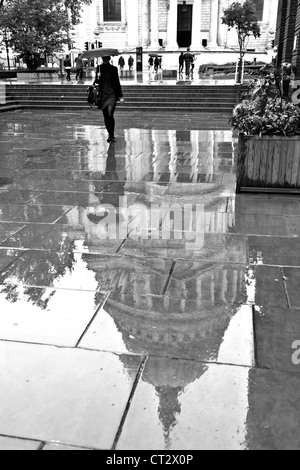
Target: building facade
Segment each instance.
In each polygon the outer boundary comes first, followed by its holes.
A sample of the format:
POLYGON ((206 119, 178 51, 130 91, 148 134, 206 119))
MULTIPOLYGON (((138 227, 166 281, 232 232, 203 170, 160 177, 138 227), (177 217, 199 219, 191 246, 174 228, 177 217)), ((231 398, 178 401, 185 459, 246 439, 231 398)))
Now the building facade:
MULTIPOLYGON (((83 47, 85 41, 93 42, 97 39, 101 41, 104 47, 115 47, 125 51, 138 47, 142 47, 149 51, 163 50, 167 52, 177 52, 190 46, 192 51, 211 52, 229 52, 238 49, 236 32, 228 30, 222 23, 223 10, 229 6, 234 0, 99 0, 95 0, 90 7, 85 7, 83 22, 78 31, 85 30, 85 39, 80 35, 80 43, 76 47, 83 47)), ((247 47, 253 52, 264 54, 275 37, 276 20, 278 7, 278 0, 253 0, 256 5, 261 28, 261 37, 257 40, 251 38, 247 47)))
POLYGON ((292 63, 297 68, 297 78, 300 78, 300 0, 279 0, 278 14, 278 18, 276 32, 276 38, 275 43, 278 49, 277 61, 278 65, 282 64, 284 62, 292 63))

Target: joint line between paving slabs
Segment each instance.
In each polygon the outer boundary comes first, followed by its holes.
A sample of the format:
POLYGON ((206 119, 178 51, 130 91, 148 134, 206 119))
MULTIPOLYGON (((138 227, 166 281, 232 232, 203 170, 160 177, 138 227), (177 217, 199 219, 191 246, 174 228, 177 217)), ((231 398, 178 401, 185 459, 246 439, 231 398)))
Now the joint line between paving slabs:
POLYGON ((123 430, 124 425, 134 396, 136 390, 141 377, 144 371, 145 367, 148 357, 144 357, 141 363, 135 380, 132 389, 123 415, 120 424, 111 450, 116 450, 117 445, 123 430))
POLYGON ((252 315, 253 333, 254 352, 254 367, 257 368, 258 363, 257 350, 257 346, 256 327, 256 305, 252 305, 252 315))
MULTIPOLYGON (((26 253, 28 253, 26 252, 30 250, 24 249, 23 248, 21 252, 20 250, 20 254, 15 258, 7 265, 2 269, 0 267, 0 273, 1 273, 5 270, 7 269, 20 258, 26 253)), ((13 247, 12 249, 14 249, 13 247)))
POLYGON ((287 303, 287 307, 290 308, 291 308, 291 303, 289 297, 286 281, 286 278, 284 272, 283 267, 280 267, 280 270, 282 277, 284 287, 285 295, 287 303))
POLYGON ((169 275, 163 290, 162 292, 162 296, 166 295, 167 292, 169 288, 173 274, 175 269, 176 263, 177 262, 173 260, 172 265, 170 269, 169 275))
POLYGON ((95 318, 99 312, 100 310, 105 304, 108 298, 111 294, 111 292, 108 292, 105 296, 103 300, 98 307, 95 312, 93 316, 86 327, 79 339, 75 346, 75 348, 78 348, 82 340, 86 333, 89 329, 95 318))

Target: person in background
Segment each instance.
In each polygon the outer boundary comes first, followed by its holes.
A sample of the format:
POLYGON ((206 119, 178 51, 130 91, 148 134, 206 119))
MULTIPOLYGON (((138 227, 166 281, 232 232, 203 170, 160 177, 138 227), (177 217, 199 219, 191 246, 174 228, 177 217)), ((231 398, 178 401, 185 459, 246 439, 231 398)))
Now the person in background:
POLYGON ((76 61, 76 80, 83 80, 83 71, 84 65, 82 57, 81 59, 82 54, 81 54, 76 58, 75 63, 76 61))
POLYGON ((118 64, 120 68, 120 72, 123 73, 124 68, 125 64, 125 61, 122 55, 119 59, 118 64))
POLYGON ((192 65, 194 61, 194 56, 191 54, 190 49, 189 47, 184 55, 184 59, 186 67, 186 77, 190 77, 191 73, 192 65))
POLYGON ((71 60, 69 55, 67 55, 64 61, 64 67, 66 74, 66 80, 70 82, 71 80, 71 60))
POLYGON ((184 54, 182 51, 179 57, 179 74, 182 74, 183 73, 184 65, 184 54))
POLYGON ((132 56, 130 55, 129 59, 128 60, 129 71, 132 71, 133 69, 134 60, 132 56))
POLYGON ((159 57, 155 57, 154 64, 154 68, 156 73, 157 73, 159 68, 160 68, 161 64, 159 57))
POLYGON ((116 106, 118 102, 123 102, 123 95, 117 67, 110 64, 111 56, 102 57, 103 64, 97 67, 95 82, 96 81, 98 82, 100 98, 98 108, 102 110, 104 118, 105 125, 109 135, 107 141, 109 143, 115 143, 115 121, 114 114, 116 106))
POLYGON ((154 61, 153 57, 151 56, 148 61, 149 67, 151 71, 153 69, 154 61))

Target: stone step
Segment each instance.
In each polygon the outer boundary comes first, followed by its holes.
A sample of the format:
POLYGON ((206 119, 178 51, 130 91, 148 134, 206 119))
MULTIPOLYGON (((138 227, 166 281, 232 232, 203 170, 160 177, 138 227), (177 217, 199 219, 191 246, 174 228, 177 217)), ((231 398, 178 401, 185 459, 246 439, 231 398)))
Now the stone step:
MULTIPOLYGON (((152 101, 154 100, 140 102, 140 101, 136 102, 128 100, 124 102, 125 106, 127 104, 137 105, 138 104, 142 105, 144 104, 148 106, 160 106, 161 104, 168 105, 171 107, 182 106, 201 106, 205 105, 213 107, 220 108, 219 103, 215 103, 204 101, 203 102, 191 100, 192 101, 185 101, 187 100, 172 102, 168 101, 152 101)), ((50 97, 46 97, 48 98, 43 100, 37 99, 35 100, 23 98, 17 101, 20 103, 25 104, 30 104, 30 103, 43 105, 44 104, 58 104, 56 105, 65 104, 69 104, 78 106, 82 105, 84 106, 88 105, 87 100, 67 100, 63 99, 59 100, 54 100, 50 97)), ((225 104, 221 107, 227 107, 231 109, 231 102, 227 103, 223 103, 225 104)))
MULTIPOLYGON (((234 98, 237 97, 237 93, 232 93, 217 91, 212 92, 203 90, 196 92, 197 91, 185 93, 180 91, 174 92, 166 92, 140 91, 134 92, 126 90, 123 90, 123 94, 127 96, 145 96, 156 97, 169 96, 167 97, 178 96, 189 97, 196 96, 221 96, 234 98)), ((30 90, 26 89, 22 90, 17 89, 13 90, 7 90, 7 95, 12 96, 17 94, 36 95, 43 95, 59 96, 61 95, 70 96, 87 95, 87 89, 83 90, 74 91, 52 90, 49 91, 45 90, 30 90)))
MULTIPOLYGON (((176 111, 197 112, 201 113, 212 114, 216 113, 230 115, 233 108, 225 108, 206 106, 195 106, 187 108, 186 106, 179 107, 177 106, 168 106, 160 105, 159 108, 159 112, 165 111, 172 112, 176 111)), ((85 105, 73 105, 69 103, 63 104, 44 103, 34 104, 31 102, 27 104, 23 103, 20 106, 20 108, 33 109, 63 110, 76 111, 86 109, 90 109, 85 105)), ((138 106, 127 105, 123 105, 118 107, 118 111, 147 111, 156 112, 158 108, 155 106, 148 106, 144 105, 138 106)), ((97 107, 93 109, 97 112, 97 107)))
POLYGON ((6 104, 1 104, 0 107, 0 113, 2 112, 13 111, 24 108, 22 104, 21 106, 18 102, 10 102, 6 104))
MULTIPOLYGON (((219 112, 229 114, 231 113, 238 100, 238 89, 235 87, 224 87, 216 86, 212 87, 198 86, 181 87, 177 86, 150 86, 138 85, 136 86, 128 86, 123 87, 125 102, 119 109, 126 110, 152 110, 157 109, 161 112, 163 110, 194 111, 215 113, 219 112)), ((11 85, 6 87, 7 96, 11 100, 18 101, 21 106, 35 109, 39 108, 54 109, 70 109, 74 110, 79 109, 88 108, 87 97, 87 85, 21 85, 11 85)))
MULTIPOLYGON (((135 104, 141 103, 142 104, 151 104, 160 105, 161 103, 180 104, 187 104, 185 105, 195 104, 204 105, 202 104, 213 105, 224 105, 234 107, 236 101, 226 98, 200 98, 202 97, 183 99, 185 98, 176 98, 171 100, 167 98, 156 99, 147 97, 142 99, 139 97, 129 97, 125 96, 125 102, 135 104)), ((22 102, 54 102, 52 101, 60 102, 66 102, 87 103, 87 97, 85 96, 80 97, 80 96, 71 97, 61 96, 54 97, 50 96, 15 96, 15 100, 22 102)))
MULTIPOLYGON (((126 87, 122 86, 123 92, 130 92, 134 93, 141 92, 139 93, 145 92, 149 93, 153 92, 158 93, 169 93, 173 94, 174 92, 187 93, 198 93, 202 91, 203 93, 207 93, 211 92, 216 93, 229 93, 236 94, 238 90, 237 88, 221 87, 199 87, 195 86, 187 87, 174 87, 170 86, 166 87, 150 86, 126 87)), ((61 86, 45 86, 37 85, 39 86, 27 85, 7 85, 7 89, 19 90, 23 92, 25 90, 39 91, 51 92, 51 93, 56 91, 61 92, 61 91, 68 92, 74 92, 80 90, 85 92, 89 85, 88 84, 83 86, 71 86, 67 87, 61 86)))

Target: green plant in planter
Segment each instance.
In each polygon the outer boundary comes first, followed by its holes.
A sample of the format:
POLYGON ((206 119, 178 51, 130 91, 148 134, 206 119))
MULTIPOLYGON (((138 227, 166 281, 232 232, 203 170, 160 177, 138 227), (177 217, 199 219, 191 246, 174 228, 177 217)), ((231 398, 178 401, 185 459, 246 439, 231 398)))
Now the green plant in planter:
POLYGON ((291 136, 300 135, 300 109, 295 105, 285 99, 282 94, 282 89, 283 71, 272 66, 266 66, 261 69, 259 77, 249 85, 248 91, 243 95, 242 100, 235 108, 230 122, 233 128, 246 135, 262 135, 291 136))

